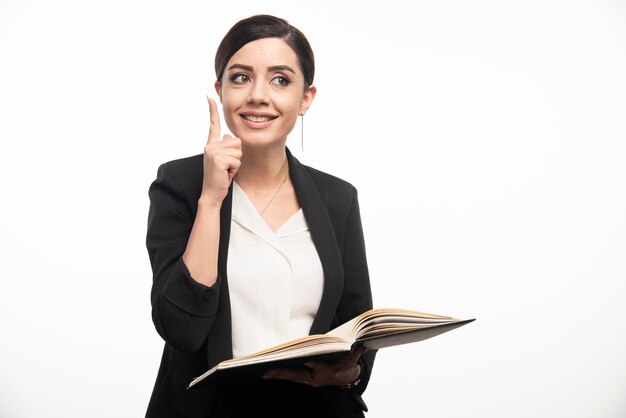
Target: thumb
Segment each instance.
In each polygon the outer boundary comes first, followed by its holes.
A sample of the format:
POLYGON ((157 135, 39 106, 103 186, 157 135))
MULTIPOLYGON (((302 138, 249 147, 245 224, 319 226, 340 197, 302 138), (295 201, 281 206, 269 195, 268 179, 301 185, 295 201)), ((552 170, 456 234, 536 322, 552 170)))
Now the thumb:
POLYGON ((359 359, 367 350, 367 348, 363 345, 358 345, 352 352, 343 357, 340 361, 340 362, 348 364, 356 364, 359 359))

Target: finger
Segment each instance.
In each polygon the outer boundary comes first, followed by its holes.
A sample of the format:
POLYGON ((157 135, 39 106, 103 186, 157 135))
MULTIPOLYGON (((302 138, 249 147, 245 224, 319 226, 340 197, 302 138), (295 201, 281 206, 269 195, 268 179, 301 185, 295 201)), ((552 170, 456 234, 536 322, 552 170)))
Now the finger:
POLYGON ((209 104, 210 120, 210 124, 208 138, 208 143, 216 142, 220 141, 220 132, 221 130, 219 113, 215 101, 207 96, 207 99, 209 104))
POLYGON ((363 353, 367 351, 366 347, 362 345, 359 345, 350 353, 344 356, 340 359, 338 361, 342 363, 348 364, 352 364, 352 365, 356 364, 359 359, 363 353))
POLYGON ((210 142, 205 145, 205 153, 209 152, 217 154, 228 153, 232 152, 242 154, 241 142, 237 139, 223 139, 222 141, 216 142, 210 142))
POLYGON ((220 146, 223 144, 221 143, 215 144, 216 146, 212 144, 205 147, 205 154, 209 154, 215 158, 219 158, 223 156, 229 156, 241 159, 242 155, 242 150, 233 146, 220 146))
POLYGON ((232 172, 236 173, 239 168, 241 164, 240 160, 237 156, 221 155, 213 159, 213 164, 219 169, 228 171, 229 173, 232 172))
POLYGON ((330 367, 329 366, 329 363, 320 361, 309 361, 303 364, 309 368, 315 370, 317 370, 330 367))
POLYGON ((226 133, 223 137, 222 141, 226 146, 240 149, 241 147, 241 140, 226 133))
POLYGON ((311 371, 302 369, 284 368, 277 368, 275 369, 270 369, 264 373, 263 378, 268 379, 274 379, 289 380, 300 383, 309 383, 312 376, 311 371))
POLYGON ((241 165, 241 163, 240 159, 236 158, 234 158, 231 162, 229 166, 228 173, 228 178, 229 182, 232 181, 232 180, 238 171, 241 165))
POLYGON ((355 367, 356 363, 339 361, 333 362, 314 361, 310 361, 305 363, 305 365, 315 372, 316 375, 335 375, 340 372, 351 369, 355 367))

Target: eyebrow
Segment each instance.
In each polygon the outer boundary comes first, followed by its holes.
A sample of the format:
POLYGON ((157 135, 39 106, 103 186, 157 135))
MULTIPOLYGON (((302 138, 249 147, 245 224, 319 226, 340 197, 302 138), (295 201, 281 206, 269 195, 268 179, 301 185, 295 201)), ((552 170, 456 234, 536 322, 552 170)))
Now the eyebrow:
MULTIPOLYGON (((277 66, 273 66, 267 67, 268 71, 288 71, 294 74, 296 74, 296 72, 290 67, 286 65, 275 65, 277 66)), ((232 64, 228 69, 228 70, 237 69, 242 69, 248 71, 253 72, 253 67, 251 66, 240 64, 232 64)))

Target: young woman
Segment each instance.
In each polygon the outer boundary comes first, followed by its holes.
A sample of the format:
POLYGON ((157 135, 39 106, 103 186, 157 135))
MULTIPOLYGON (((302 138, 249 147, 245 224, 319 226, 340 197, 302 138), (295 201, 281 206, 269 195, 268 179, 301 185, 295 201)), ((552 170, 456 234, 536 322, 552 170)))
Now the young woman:
POLYGON ((259 14, 236 23, 222 40, 215 58, 216 79, 215 86, 231 135, 221 135, 218 108, 210 99, 210 130, 203 154, 161 164, 149 191, 150 203, 147 236, 147 246, 153 271, 152 316, 156 329, 165 341, 162 360, 146 417, 244 417, 261 415, 299 417, 362 417, 366 408, 361 396, 369 380, 375 353, 356 350, 335 362, 310 362, 306 368, 270 369, 262 376, 234 382, 214 382, 195 389, 185 390, 190 381, 221 361, 260 350, 307 334, 324 333, 373 307, 356 190, 350 183, 301 164, 286 148, 286 141, 298 118, 306 113, 315 98, 313 53, 304 34, 281 18, 259 14))

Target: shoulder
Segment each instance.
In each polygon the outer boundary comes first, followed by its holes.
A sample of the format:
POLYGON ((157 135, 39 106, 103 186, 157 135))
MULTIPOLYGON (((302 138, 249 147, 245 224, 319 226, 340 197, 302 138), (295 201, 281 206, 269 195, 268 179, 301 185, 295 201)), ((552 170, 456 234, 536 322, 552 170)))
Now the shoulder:
POLYGON ((191 156, 172 160, 162 163, 158 168, 155 183, 159 183, 178 190, 191 199, 195 199, 195 195, 199 195, 202 186, 203 174, 203 154, 199 154, 191 156))
POLYGON ((304 165, 303 166, 317 187, 321 194, 328 194, 334 196, 338 195, 341 196, 351 195, 356 192, 356 188, 349 182, 336 176, 319 170, 310 166, 304 165))
POLYGON ((168 161, 161 164, 158 169, 158 174, 161 174, 169 176, 183 176, 196 173, 198 170, 202 171, 203 165, 203 153, 195 155, 168 161))
POLYGON ((349 182, 336 176, 312 167, 305 165, 301 165, 302 169, 308 175, 329 215, 336 220, 346 220, 349 214, 358 207, 357 189, 349 182))

